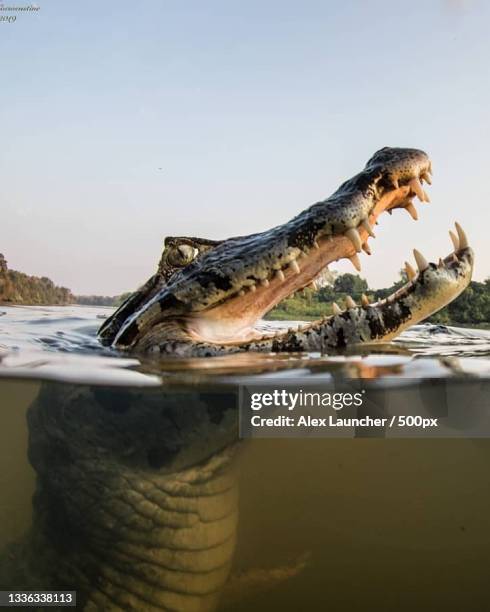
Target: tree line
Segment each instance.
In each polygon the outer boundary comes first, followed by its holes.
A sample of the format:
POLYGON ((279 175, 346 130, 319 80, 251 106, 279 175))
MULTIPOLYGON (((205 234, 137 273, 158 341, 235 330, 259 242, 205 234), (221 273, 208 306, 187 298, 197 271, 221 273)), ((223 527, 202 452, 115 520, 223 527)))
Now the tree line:
POLYGON ((2 254, 0 254, 0 302, 17 304, 52 305, 61 305, 70 304, 75 302, 75 298, 69 288, 56 286, 49 278, 32 276, 8 268, 7 262, 2 254))
POLYGON ((132 292, 128 292, 115 296, 85 295, 76 296, 76 303, 81 305, 100 306, 119 306, 126 299, 130 296, 132 292))
MULTIPOLYGON (((281 320, 314 319, 331 314, 333 301, 344 307, 345 299, 349 294, 359 305, 363 293, 372 301, 385 298, 407 282, 406 273, 401 271, 399 280, 388 288, 378 289, 370 288, 366 280, 358 275, 348 273, 336 276, 332 282, 323 286, 317 291, 308 289, 282 301, 279 305, 269 312, 266 318, 270 320, 281 320)), ((83 305, 106 306, 118 306, 129 296, 130 292, 115 296, 104 296, 96 295, 74 296, 69 288, 56 286, 49 278, 31 276, 8 268, 5 258, 0 253, 0 301, 19 304, 58 305, 77 303, 83 305)), ((467 289, 455 300, 429 318, 430 322, 441 324, 470 325, 490 326, 490 277, 483 282, 472 281, 467 289)))

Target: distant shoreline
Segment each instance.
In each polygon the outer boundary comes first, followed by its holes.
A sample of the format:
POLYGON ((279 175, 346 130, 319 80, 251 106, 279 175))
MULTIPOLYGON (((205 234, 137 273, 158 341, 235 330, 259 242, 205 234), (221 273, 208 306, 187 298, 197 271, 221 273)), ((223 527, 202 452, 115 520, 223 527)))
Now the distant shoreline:
POLYGON ((68 302, 63 304, 47 303, 37 303, 15 302, 10 302, 0 301, 0 307, 71 307, 75 306, 80 307, 93 307, 102 308, 113 309, 117 306, 106 305, 102 305, 86 304, 74 302, 68 302))
MULTIPOLYGON (((0 307, 62 307, 82 307, 99 308, 113 310, 118 306, 91 304, 86 304, 74 302, 72 303, 60 304, 44 303, 46 304, 33 303, 29 304, 25 303, 20 303, 4 302, 0 301, 0 307)), ((318 316, 295 312, 290 312, 285 310, 273 312, 273 317, 267 316, 263 319, 266 321, 313 321, 319 318, 318 316)), ((490 321, 484 322, 460 322, 456 321, 440 322, 427 320, 420 323, 426 322, 435 325, 442 325, 446 327, 454 327, 474 329, 490 330, 490 321)))

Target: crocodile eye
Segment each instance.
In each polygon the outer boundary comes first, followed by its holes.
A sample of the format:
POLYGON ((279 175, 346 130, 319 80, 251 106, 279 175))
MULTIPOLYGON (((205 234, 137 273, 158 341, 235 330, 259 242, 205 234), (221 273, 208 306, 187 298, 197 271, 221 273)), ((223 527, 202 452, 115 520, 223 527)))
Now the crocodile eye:
POLYGON ((172 248, 169 252, 167 258, 168 263, 173 266, 180 267, 187 265, 192 262, 198 253, 198 249, 188 245, 183 244, 172 248))

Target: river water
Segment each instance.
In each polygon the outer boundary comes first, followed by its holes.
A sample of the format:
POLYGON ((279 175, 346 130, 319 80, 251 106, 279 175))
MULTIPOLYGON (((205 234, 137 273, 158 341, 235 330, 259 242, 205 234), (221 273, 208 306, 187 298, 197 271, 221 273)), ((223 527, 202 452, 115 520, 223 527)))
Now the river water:
MULTIPOLYGON (((72 520, 70 508, 85 503, 80 491, 92 485, 79 466, 92 466, 98 474, 105 474, 110 463, 112 474, 172 473, 199 466, 237 443, 236 420, 228 404, 231 390, 237 383, 339 378, 373 380, 388 388, 394 382, 407 391, 415 380, 452 380, 460 404, 465 404, 466 383, 490 377, 490 331, 417 325, 393 343, 333 356, 238 355, 210 359, 156 362, 118 354, 97 344, 96 330, 111 310, 103 307, 0 307, 0 544, 1 588, 52 588, 54 583, 38 577, 55 575, 56 586, 79 591, 79 610, 88 602, 87 591, 110 580, 103 564, 111 560, 110 545, 103 563, 91 565, 89 586, 63 578, 54 566, 79 563, 101 535, 123 546, 120 525, 72 520), (64 527, 54 539, 52 531, 44 546, 53 549, 53 556, 29 544, 42 521, 64 527), (44 496, 42 520, 39 501, 32 501, 36 487, 44 496), (29 569, 13 569, 29 555, 29 569), (171 425, 165 420, 172 413, 171 425)), ((487 570, 490 563, 490 443, 488 439, 385 439, 279 438, 248 440, 239 444, 237 531, 230 576, 220 588, 219 609, 241 612, 320 610, 353 611, 488 610, 487 570)), ((103 488, 85 512, 92 520, 93 505, 107 507, 103 488)), ((97 609, 131 609, 130 600, 116 607, 117 595, 97 609)), ((140 604, 132 609, 164 609, 140 604)), ((263 325, 271 328, 280 324, 266 321, 263 325)))

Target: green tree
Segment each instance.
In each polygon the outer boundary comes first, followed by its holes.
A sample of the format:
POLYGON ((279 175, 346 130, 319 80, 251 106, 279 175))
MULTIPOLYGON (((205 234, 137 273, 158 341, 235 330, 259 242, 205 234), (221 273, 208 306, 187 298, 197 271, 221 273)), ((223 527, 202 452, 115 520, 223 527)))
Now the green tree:
POLYGON ((362 293, 366 293, 369 289, 366 280, 355 274, 346 273, 337 277, 333 287, 336 292, 351 295, 355 299, 360 298, 362 293))

